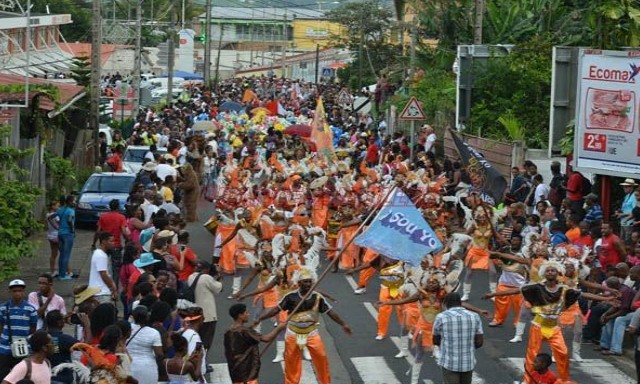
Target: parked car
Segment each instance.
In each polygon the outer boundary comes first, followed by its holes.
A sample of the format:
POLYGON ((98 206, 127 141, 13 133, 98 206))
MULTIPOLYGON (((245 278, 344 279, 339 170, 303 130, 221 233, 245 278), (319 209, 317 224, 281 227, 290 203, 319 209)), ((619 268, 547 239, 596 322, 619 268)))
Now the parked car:
MULTIPOLYGON (((129 145, 126 149, 123 155, 123 165, 125 172, 133 174, 137 174, 141 170, 143 161, 147 152, 149 151, 149 146, 135 146, 129 145)), ((159 147, 156 152, 164 156, 167 152, 167 149, 163 147, 159 147)))
POLYGON ((76 212, 76 224, 96 224, 100 215, 105 212, 109 211, 109 202, 113 199, 118 199, 120 202, 120 210, 124 213, 126 201, 133 186, 136 176, 132 174, 124 173, 105 172, 101 173, 94 173, 89 177, 80 191, 77 201, 76 212))

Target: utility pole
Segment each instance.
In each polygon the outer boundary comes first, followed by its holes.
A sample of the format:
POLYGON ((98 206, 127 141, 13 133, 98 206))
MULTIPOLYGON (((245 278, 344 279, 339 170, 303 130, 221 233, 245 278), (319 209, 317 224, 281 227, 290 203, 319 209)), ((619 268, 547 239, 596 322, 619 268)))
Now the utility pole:
POLYGON ((218 84, 220 83, 219 78, 219 74, 220 58, 222 45, 223 33, 223 29, 222 24, 219 24, 220 28, 220 34, 218 44, 217 52, 217 56, 215 70, 215 84, 216 94, 218 90, 218 84))
MULTIPOLYGON (((211 87, 211 39, 210 35, 211 29, 211 16, 212 0, 206 0, 205 24, 204 26, 206 29, 204 33, 205 38, 204 47, 204 64, 203 68, 204 76, 204 82, 206 87, 211 87)), ((219 33, 222 35, 222 25, 219 23, 220 29, 219 33)))
POLYGON ((319 82, 319 69, 320 71, 319 64, 319 59, 320 45, 318 44, 316 44, 316 48, 315 65, 315 84, 317 85, 319 82))
POLYGON ((176 14, 174 7, 175 4, 173 0, 170 7, 171 9, 170 13, 171 15, 169 30, 168 53, 168 66, 167 97, 166 95, 167 106, 171 106, 172 102, 173 80, 173 75, 175 63, 175 36, 176 14))
POLYGON ((142 6, 143 0, 137 0, 136 9, 136 29, 135 52, 132 87, 134 92, 134 96, 132 108, 132 118, 135 119, 137 115, 139 107, 140 97, 141 68, 142 48, 141 42, 142 26, 142 6))
POLYGON ((410 27, 411 38, 410 43, 410 69, 409 73, 411 77, 414 75, 416 71, 416 56, 417 34, 417 28, 415 24, 412 24, 410 27))
POLYGON ((101 50, 102 28, 101 5, 101 0, 93 0, 92 9, 92 22, 91 79, 90 94, 91 98, 90 103, 89 126, 93 131, 94 139, 94 159, 95 165, 100 165, 100 150, 99 127, 99 119, 100 111, 99 103, 100 99, 101 67, 101 50))
POLYGON ((359 61, 358 84, 359 90, 363 89, 362 88, 363 80, 362 75, 363 77, 363 56, 364 34, 364 15, 361 15, 360 26, 360 37, 359 52, 359 56, 358 61, 359 61))
POLYGON ((484 0, 475 0, 475 12, 474 35, 474 45, 482 45, 483 25, 483 18, 485 5, 484 0))
POLYGON ((282 56, 281 61, 282 59, 281 70, 281 76, 284 77, 286 76, 285 71, 286 54, 287 42, 287 13, 285 8, 285 12, 283 18, 283 32, 282 36, 283 41, 282 46, 282 56))

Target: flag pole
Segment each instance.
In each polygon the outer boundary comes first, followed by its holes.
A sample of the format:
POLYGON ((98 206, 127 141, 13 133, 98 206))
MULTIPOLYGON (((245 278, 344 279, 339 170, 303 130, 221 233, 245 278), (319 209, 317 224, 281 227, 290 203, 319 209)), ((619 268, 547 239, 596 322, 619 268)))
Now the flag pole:
MULTIPOLYGON (((393 186, 387 193, 383 199, 375 206, 363 221, 350 239, 346 243, 335 257, 331 261, 312 285, 308 292, 301 299, 296 306, 288 315, 285 323, 288 323, 292 316, 298 311, 301 306, 311 295, 316 288, 338 261, 344 252, 351 244, 359 233, 369 221, 369 220, 374 214, 378 214, 380 209, 386 202, 391 195, 397 188, 397 186, 393 186)), ((263 349, 260 354, 261 358, 272 344, 275 339, 274 337, 263 349)))

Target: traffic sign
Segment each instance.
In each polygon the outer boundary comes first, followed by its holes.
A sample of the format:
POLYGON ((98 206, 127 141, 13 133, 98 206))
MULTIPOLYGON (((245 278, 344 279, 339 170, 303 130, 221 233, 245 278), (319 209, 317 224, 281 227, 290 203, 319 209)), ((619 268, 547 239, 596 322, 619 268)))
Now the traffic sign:
POLYGON ((338 93, 337 102, 339 104, 351 104, 352 102, 352 98, 350 94, 345 90, 343 90, 345 89, 341 90, 339 94, 338 93))
POLYGON ((402 111, 399 116, 399 120, 425 120, 426 116, 416 97, 412 97, 406 105, 402 111))

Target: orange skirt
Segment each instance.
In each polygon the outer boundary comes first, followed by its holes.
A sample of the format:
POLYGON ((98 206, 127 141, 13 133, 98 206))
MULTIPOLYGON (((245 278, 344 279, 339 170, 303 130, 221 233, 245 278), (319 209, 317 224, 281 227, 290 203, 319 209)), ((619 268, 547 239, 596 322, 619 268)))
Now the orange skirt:
POLYGON ((574 325, 577 315, 582 319, 582 323, 585 324, 585 318, 581 311, 577 302, 570 307, 561 313, 561 315, 559 318, 559 322, 561 326, 565 327, 574 325))
POLYGON ((421 314, 420 309, 417 302, 412 302, 414 303, 409 303, 404 305, 404 315, 405 325, 407 329, 414 333, 416 331, 421 314))
POLYGON ((483 248, 475 247, 471 247, 465 259, 465 264, 468 268, 476 270, 489 270, 489 257, 490 255, 488 250, 483 248))
MULTIPOLYGON (((235 262, 234 257, 236 253, 236 239, 232 239, 232 240, 222 247, 220 256, 219 265, 223 273, 232 274, 235 272, 235 262)), ((222 241, 225 241, 233 232, 236 226, 235 224, 219 224, 218 229, 222 241)))

